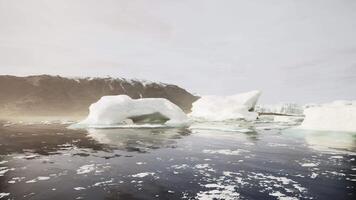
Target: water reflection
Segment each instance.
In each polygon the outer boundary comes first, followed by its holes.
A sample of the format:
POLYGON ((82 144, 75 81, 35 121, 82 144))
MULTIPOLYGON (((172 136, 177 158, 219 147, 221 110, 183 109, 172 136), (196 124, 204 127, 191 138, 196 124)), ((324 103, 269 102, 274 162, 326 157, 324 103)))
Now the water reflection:
POLYGON ((88 136, 100 143, 110 145, 110 147, 122 150, 142 152, 146 152, 150 149, 167 148, 174 148, 177 142, 176 139, 179 139, 190 134, 190 130, 182 128, 178 129, 166 128, 154 128, 150 129, 88 129, 88 136))
POLYGON ((330 152, 347 151, 356 152, 356 133, 340 132, 317 131, 311 131, 296 129, 290 129, 283 132, 286 134, 296 137, 303 137, 306 143, 309 147, 319 151, 332 151, 330 152))
POLYGON ((106 150, 106 146, 88 137, 85 130, 71 130, 67 129, 65 125, 53 125, 49 126, 43 125, 13 125, 15 126, 6 127, 0 126, 0 155, 4 155, 18 153, 34 153, 42 155, 46 155, 57 154, 58 151, 65 150, 74 146, 80 148, 87 148, 95 150, 106 150))

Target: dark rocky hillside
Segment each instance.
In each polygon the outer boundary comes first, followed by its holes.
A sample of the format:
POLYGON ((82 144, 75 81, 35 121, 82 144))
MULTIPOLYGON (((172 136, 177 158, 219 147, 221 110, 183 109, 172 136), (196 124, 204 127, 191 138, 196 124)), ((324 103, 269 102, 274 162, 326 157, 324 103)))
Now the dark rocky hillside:
POLYGON ((135 80, 107 78, 67 78, 58 76, 41 75, 37 76, 20 77, 12 76, 0 76, 0 117, 14 116, 66 116, 73 115, 82 116, 87 114, 89 105, 105 95, 112 95, 125 94, 133 98, 144 98, 155 97, 166 98, 180 107, 186 112, 190 111, 192 103, 199 98, 191 94, 185 90, 175 85, 135 80))

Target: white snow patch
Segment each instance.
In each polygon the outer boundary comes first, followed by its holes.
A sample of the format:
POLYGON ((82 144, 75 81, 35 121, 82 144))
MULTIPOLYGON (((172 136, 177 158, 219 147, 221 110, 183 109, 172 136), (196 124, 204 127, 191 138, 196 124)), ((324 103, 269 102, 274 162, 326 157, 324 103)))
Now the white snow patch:
POLYGON ((261 94, 261 91, 250 91, 252 92, 243 93, 235 95, 229 96, 203 96, 199 99, 193 103, 192 111, 189 115, 194 118, 198 118, 210 121, 219 121, 239 119, 244 119, 250 121, 257 119, 258 114, 254 112, 249 112, 249 110, 252 110, 256 104, 258 99, 261 94))

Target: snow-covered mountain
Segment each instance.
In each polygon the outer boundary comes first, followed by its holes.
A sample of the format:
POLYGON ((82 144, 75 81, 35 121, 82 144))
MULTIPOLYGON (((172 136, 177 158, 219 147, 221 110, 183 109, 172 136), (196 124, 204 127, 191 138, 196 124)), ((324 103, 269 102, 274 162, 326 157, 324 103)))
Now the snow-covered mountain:
POLYGON ((88 106, 103 96, 108 95, 112 95, 125 94, 135 99, 142 98, 155 97, 165 98, 177 105, 186 112, 190 111, 193 102, 199 98, 175 85, 138 80, 132 80, 116 78, 67 78, 58 76, 41 75, 37 76, 18 77, 14 76, 0 76, 0 118, 12 116, 67 116, 65 115, 85 116, 88 112, 88 106))

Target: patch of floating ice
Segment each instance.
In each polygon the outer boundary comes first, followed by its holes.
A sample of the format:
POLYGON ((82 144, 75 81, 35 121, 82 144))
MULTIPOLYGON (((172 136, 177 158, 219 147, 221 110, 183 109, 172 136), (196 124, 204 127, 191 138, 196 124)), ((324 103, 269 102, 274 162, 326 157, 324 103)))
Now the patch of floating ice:
POLYGON ((271 147, 285 147, 289 145, 285 144, 273 143, 272 143, 270 143, 266 144, 271 147))
POLYGON ((343 159, 343 156, 331 156, 330 159, 343 159))
POLYGON ((0 167, 0 176, 4 176, 7 172, 12 171, 13 171, 16 169, 14 168, 0 167))
POLYGON ((85 190, 87 188, 81 187, 74 187, 76 188, 72 188, 77 191, 81 190, 85 190))
POLYGON ((20 182, 26 178, 24 177, 14 177, 9 181, 8 182, 8 183, 13 184, 17 182, 20 182))
POLYGON ((318 175, 318 174, 314 172, 313 171, 310 177, 310 178, 315 179, 318 175))
POLYGON ((200 191, 200 192, 196 194, 196 199, 201 200, 212 200, 219 199, 232 200, 239 199, 240 195, 239 193, 235 191, 235 186, 233 185, 212 184, 211 184, 207 184, 202 187, 204 187, 210 190, 205 191, 200 191))
POLYGON ((103 185, 109 184, 113 182, 113 179, 106 181, 98 182, 93 185, 95 187, 103 185))
POLYGON ((215 150, 211 150, 205 149, 207 150, 203 150, 203 153, 214 154, 232 155, 240 155, 241 152, 250 152, 247 150, 241 150, 243 149, 235 150, 225 149, 215 150))
POLYGON ((299 199, 295 197, 291 197, 287 196, 284 194, 278 191, 274 191, 276 192, 272 192, 268 194, 271 196, 277 197, 278 200, 297 200, 299 199))
POLYGON ((303 167, 315 167, 319 165, 318 163, 301 163, 299 164, 303 167))
POLYGON ((156 173, 152 172, 144 172, 140 173, 132 175, 131 176, 135 178, 141 178, 151 175, 152 176, 156 173))
POLYGON ((40 181, 45 180, 49 180, 50 178, 51 177, 44 176, 40 176, 36 178, 40 181))
POLYGON ((90 165, 85 165, 81 166, 78 170, 77 168, 77 174, 84 174, 89 173, 95 170, 95 165, 93 164, 88 164, 90 165))
POLYGON ((40 157, 40 156, 35 154, 31 154, 31 155, 15 156, 14 158, 19 159, 28 159, 26 160, 34 159, 40 157))
POLYGON ((36 183, 38 181, 43 181, 51 179, 49 178, 51 177, 44 176, 40 176, 36 178, 25 182, 28 183, 36 183))
POLYGON ((177 169, 186 169, 190 166, 186 164, 182 164, 180 165, 172 165, 171 168, 179 170, 177 169))
POLYGON ((6 193, 2 192, 0 194, 0 199, 6 197, 10 195, 10 193, 6 193))

